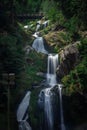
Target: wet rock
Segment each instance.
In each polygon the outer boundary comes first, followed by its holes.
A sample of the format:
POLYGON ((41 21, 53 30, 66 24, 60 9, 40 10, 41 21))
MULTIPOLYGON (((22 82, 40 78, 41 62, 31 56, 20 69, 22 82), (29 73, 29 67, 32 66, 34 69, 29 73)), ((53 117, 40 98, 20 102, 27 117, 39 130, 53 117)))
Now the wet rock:
POLYGON ((44 109, 44 91, 42 90, 39 95, 38 100, 38 104, 40 109, 44 109))
POLYGON ((57 73, 60 78, 61 78, 69 73, 70 71, 71 70, 78 64, 79 60, 79 52, 77 46, 79 44, 80 44, 79 40, 78 42, 76 42, 73 44, 66 46, 65 48, 61 50, 59 54, 60 58, 60 64, 57 69, 57 73))
POLYGON ((38 85, 36 86, 32 86, 32 88, 35 88, 33 89, 38 88, 41 86, 38 85))

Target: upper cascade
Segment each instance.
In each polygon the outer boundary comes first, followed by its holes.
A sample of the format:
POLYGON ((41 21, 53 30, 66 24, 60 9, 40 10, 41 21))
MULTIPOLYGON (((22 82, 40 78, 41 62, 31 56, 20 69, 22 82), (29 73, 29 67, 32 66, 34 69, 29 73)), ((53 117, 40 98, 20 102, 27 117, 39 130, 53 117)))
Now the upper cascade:
POLYGON ((51 20, 47 20, 42 23, 45 29, 49 24, 49 21, 51 20))
POLYGON ((32 36, 36 38, 39 37, 39 32, 35 32, 32 36))
POLYGON ((38 52, 45 53, 43 54, 47 54, 49 53, 45 50, 43 38, 41 37, 37 37, 34 41, 32 47, 38 52))

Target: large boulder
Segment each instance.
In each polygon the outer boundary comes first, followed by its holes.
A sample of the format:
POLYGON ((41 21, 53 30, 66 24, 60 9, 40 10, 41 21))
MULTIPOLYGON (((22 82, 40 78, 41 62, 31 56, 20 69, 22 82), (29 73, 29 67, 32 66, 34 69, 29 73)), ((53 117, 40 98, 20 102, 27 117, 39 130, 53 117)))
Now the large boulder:
POLYGON ((80 41, 76 42, 73 44, 67 45, 69 46, 64 47, 64 49, 62 49, 59 53, 60 61, 60 65, 58 66, 57 73, 60 78, 61 78, 69 73, 71 69, 72 70, 78 63, 79 59, 79 53, 77 45, 81 43, 79 42, 80 41))

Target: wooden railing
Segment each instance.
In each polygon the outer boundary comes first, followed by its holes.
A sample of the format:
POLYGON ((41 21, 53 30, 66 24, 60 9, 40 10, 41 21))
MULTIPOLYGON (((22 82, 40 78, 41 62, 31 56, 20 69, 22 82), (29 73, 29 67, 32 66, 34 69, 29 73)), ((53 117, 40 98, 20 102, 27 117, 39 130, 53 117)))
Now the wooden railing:
POLYGON ((44 15, 42 13, 39 13, 35 14, 18 14, 17 17, 19 19, 39 19, 43 17, 44 15))

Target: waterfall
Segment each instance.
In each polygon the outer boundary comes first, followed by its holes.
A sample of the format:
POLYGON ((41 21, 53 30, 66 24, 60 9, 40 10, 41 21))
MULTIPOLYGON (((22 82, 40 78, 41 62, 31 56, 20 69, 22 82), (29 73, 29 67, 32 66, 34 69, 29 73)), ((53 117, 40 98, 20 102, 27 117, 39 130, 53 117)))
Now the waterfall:
POLYGON ((48 130, 53 130, 53 116, 52 107, 51 96, 52 98, 51 88, 48 88, 44 90, 44 95, 45 93, 44 97, 45 96, 44 106, 45 116, 45 121, 46 123, 45 124, 47 129, 48 127, 48 130))
POLYGON ((46 20, 46 21, 42 23, 45 29, 49 24, 49 21, 51 20, 46 20))
POLYGON ((51 95, 53 95, 51 91, 53 87, 57 84, 56 75, 56 71, 58 64, 58 55, 56 54, 57 55, 51 54, 49 54, 48 57, 48 61, 47 65, 48 63, 47 68, 47 84, 49 84, 49 88, 48 88, 41 90, 40 94, 39 95, 39 100, 38 101, 40 108, 44 107, 45 119, 45 130, 53 130, 54 128, 54 123, 53 114, 52 99, 53 96, 51 95))
POLYGON ((55 86, 57 84, 56 75, 56 71, 58 64, 58 54, 54 55, 55 54, 49 54, 48 57, 48 61, 47 74, 47 83, 51 86, 55 86))
POLYGON ((36 38, 39 37, 39 32, 35 32, 32 36, 36 38))
POLYGON ((64 122, 63 111, 62 98, 62 84, 58 84, 59 93, 60 103, 60 116, 61 120, 60 118, 61 124, 61 130, 65 130, 65 126, 64 122))
POLYGON ((45 122, 44 126, 45 124, 45 130, 53 130, 53 116, 52 103, 52 94, 51 89, 53 88, 49 87, 51 88, 47 88, 40 91, 38 102, 40 109, 43 109, 44 111, 44 113, 45 117, 44 118, 45 122))
POLYGON ((28 122, 27 123, 28 115, 27 110, 29 105, 30 95, 30 93, 32 92, 28 91, 23 99, 19 105, 18 109, 17 110, 17 120, 19 123, 19 130, 31 130, 31 128, 28 122))
POLYGON ((40 24, 37 24, 36 29, 36 33, 40 28, 40 24))
POLYGON ((56 71, 58 64, 58 55, 56 54, 57 55, 51 54, 49 54, 48 57, 48 61, 47 65, 48 63, 47 68, 47 84, 49 84, 50 88, 46 88, 44 91, 45 101, 44 102, 45 106, 44 104, 45 114, 46 120, 48 127, 49 130, 53 130, 54 119, 53 118, 52 102, 52 94, 51 89, 57 84, 56 75, 56 71))
POLYGON ((41 52, 45 54, 49 54, 48 53, 45 49, 44 46, 44 42, 42 37, 37 37, 34 41, 32 46, 37 52, 41 52))
MULTIPOLYGON (((38 52, 45 53, 43 54, 48 54, 47 71, 46 79, 47 83, 47 84, 49 87, 40 91, 38 102, 39 107, 44 110, 45 120, 45 130, 54 130, 54 120, 53 113, 52 98, 53 98, 52 93, 52 89, 56 84, 57 86, 57 79, 56 72, 58 65, 58 54, 49 54, 48 53, 45 49, 43 39, 41 36, 40 38, 37 32, 40 28, 41 21, 36 22, 38 23, 36 29, 36 33, 35 33, 31 36, 34 36, 36 38, 33 43, 32 47, 38 52)), ((58 84, 59 88, 58 86, 59 91, 60 103, 60 108, 61 124, 61 130, 65 130, 64 120, 63 115, 62 97, 62 89, 60 84, 58 84)), ((49 20, 48 20, 43 23, 44 28, 49 24, 49 20)))

